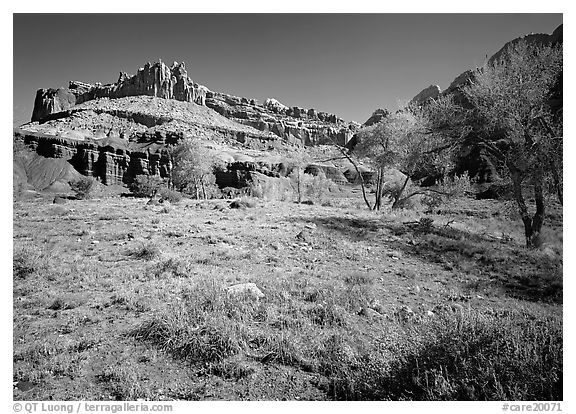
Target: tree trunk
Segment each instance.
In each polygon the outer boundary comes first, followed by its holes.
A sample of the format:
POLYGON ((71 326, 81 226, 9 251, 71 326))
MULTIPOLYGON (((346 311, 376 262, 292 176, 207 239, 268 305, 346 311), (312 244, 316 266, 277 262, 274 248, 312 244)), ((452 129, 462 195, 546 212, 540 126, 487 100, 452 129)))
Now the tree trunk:
POLYGON ((301 202, 301 174, 300 167, 298 167, 298 178, 297 182, 298 200, 299 205, 301 202))
POLYGON ((514 194, 519 210, 524 225, 525 235, 526 247, 531 248, 536 248, 539 244, 540 235, 544 219, 545 207, 542 188, 542 178, 539 174, 534 181, 534 191, 536 207, 536 211, 533 217, 530 217, 524 198, 522 191, 522 177, 520 172, 512 172, 512 177, 514 194))
POLYGON ((384 170, 381 171, 379 190, 378 191, 378 200, 379 210, 381 207, 381 201, 383 196, 384 188, 384 183, 385 185, 384 178, 384 170))
POLYGON ((373 210, 380 210, 381 205, 380 198, 381 200, 381 195, 382 175, 382 170, 379 168, 378 170, 376 187, 375 192, 375 203, 373 207, 373 210))
POLYGON ((332 138, 330 139, 333 143, 339 150, 343 155, 343 156, 347 158, 354 167, 357 173, 360 180, 363 198, 369 210, 372 210, 372 207, 367 197, 365 189, 365 185, 363 177, 357 165, 341 146, 332 138))
POLYGON ((405 181, 395 197, 392 207, 393 209, 398 207, 400 200, 401 202, 401 197, 407 185, 410 178, 407 174, 405 181))
POLYGON ((552 175, 556 189, 558 200, 559 201, 562 206, 563 204, 563 190, 561 181, 557 166, 555 162, 550 160, 550 164, 552 175))
POLYGON ((543 184, 542 182, 543 172, 539 171, 534 181, 534 192, 536 208, 536 211, 533 217, 532 222, 531 247, 537 247, 540 243, 540 235, 544 219, 545 213, 545 205, 543 191, 543 184))

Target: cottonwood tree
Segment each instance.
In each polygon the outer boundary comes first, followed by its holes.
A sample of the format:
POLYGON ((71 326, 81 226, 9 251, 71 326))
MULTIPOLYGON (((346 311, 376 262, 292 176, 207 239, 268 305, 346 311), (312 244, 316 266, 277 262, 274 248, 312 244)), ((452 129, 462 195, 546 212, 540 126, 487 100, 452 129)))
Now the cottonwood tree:
POLYGON ((481 145, 489 151, 511 181, 515 198, 524 226, 527 247, 537 247, 545 215, 544 183, 550 174, 556 186, 559 199, 562 199, 561 181, 562 161, 562 104, 553 106, 551 96, 562 76, 562 46, 548 46, 536 45, 521 41, 509 49, 498 62, 487 64, 476 72, 471 84, 461 89, 465 100, 457 102, 452 98, 443 98, 432 104, 428 112, 428 126, 452 142, 481 145), (524 191, 527 185, 534 192, 535 214, 530 214, 524 191))
POLYGON ((381 199, 385 193, 393 199, 392 208, 396 208, 412 197, 429 192, 440 192, 433 189, 418 189, 405 193, 411 178, 417 173, 421 173, 425 170, 434 170, 443 174, 448 166, 445 155, 447 148, 444 143, 437 135, 429 134, 425 127, 422 110, 416 107, 408 107, 385 118, 380 122, 370 127, 366 128, 358 134, 358 142, 353 150, 355 154, 368 160, 371 166, 376 172, 376 178, 375 201, 373 209, 381 209, 381 199), (390 188, 386 181, 387 173, 392 167, 405 175, 401 182, 390 188))
POLYGON ((186 138, 171 151, 173 161, 173 165, 171 173, 171 179, 173 186, 182 192, 189 192, 195 195, 197 199, 203 198, 207 199, 210 194, 211 189, 215 186, 215 177, 214 172, 215 168, 221 167, 221 163, 210 150, 201 144, 198 140, 191 138, 186 138))
POLYGON ((306 152, 305 148, 298 148, 290 152, 290 166, 292 170, 289 175, 291 182, 293 188, 296 193, 297 197, 297 202, 300 204, 302 201, 303 196, 305 192, 305 182, 304 171, 306 167, 310 162, 311 158, 306 152))

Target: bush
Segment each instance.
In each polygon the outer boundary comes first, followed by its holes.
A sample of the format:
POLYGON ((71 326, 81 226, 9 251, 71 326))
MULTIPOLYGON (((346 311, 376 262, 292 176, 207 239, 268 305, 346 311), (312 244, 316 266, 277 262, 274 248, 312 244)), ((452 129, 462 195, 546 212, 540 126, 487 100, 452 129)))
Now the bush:
POLYGON ((145 244, 142 244, 138 247, 133 249, 134 250, 129 251, 129 255, 137 259, 147 260, 151 260, 157 258, 161 256, 161 251, 154 243, 150 242, 145 244))
POLYGON ((236 355, 248 347, 249 332, 245 327, 243 321, 252 319, 257 309, 258 303, 248 298, 231 296, 226 293, 224 286, 213 280, 200 280, 195 284, 183 290, 181 295, 182 300, 153 316, 131 332, 131 336, 139 340, 146 341, 153 344, 176 357, 198 363, 207 363, 220 362, 228 357, 236 355))
POLYGON ((270 201, 284 201, 292 198, 293 194, 292 186, 289 178, 285 177, 269 177, 257 172, 252 174, 252 180, 248 188, 248 194, 254 197, 270 201))
POLYGON ((140 197, 154 197, 164 183, 164 179, 158 176, 142 175, 137 175, 134 180, 130 186, 130 190, 135 196, 140 197))
POLYGON ((24 279, 38 272, 44 266, 40 255, 37 250, 31 247, 25 246, 26 247, 15 248, 13 255, 13 277, 19 279, 24 279))
POLYGON ((344 352, 348 341, 340 341, 336 351, 327 346, 318 347, 318 357, 324 363, 320 371, 331 379, 330 392, 336 399, 389 400, 562 400, 562 356, 563 352, 562 321, 559 317, 530 315, 519 311, 507 315, 485 314, 473 311, 462 311, 455 313, 450 312, 407 325, 405 332, 391 342, 387 337, 381 338, 381 346, 378 350, 350 352, 344 352), (351 358, 342 358, 349 353, 351 358))
POLYGON ((78 179, 70 181, 69 184, 72 190, 75 192, 76 198, 81 199, 86 199, 90 198, 92 194, 96 187, 96 180, 90 177, 82 177, 78 179))
POLYGON ((231 208, 236 209, 253 208, 257 206, 257 200, 251 197, 243 197, 239 199, 232 201, 229 206, 231 208))
POLYGON ((312 178, 306 181, 306 188, 305 193, 311 200, 316 201, 322 204, 328 201, 329 193, 336 191, 338 187, 333 181, 327 178, 323 172, 321 172, 312 178))
POLYGON ((443 182, 439 187, 439 190, 447 194, 452 197, 460 197, 472 194, 473 192, 473 185, 472 180, 468 174, 469 173, 464 173, 464 174, 450 178, 446 178, 443 182))
POLYGON ((177 204, 181 201, 183 197, 181 193, 177 191, 171 190, 166 187, 162 187, 161 189, 160 187, 159 193, 160 197, 164 200, 166 200, 173 204, 177 204))

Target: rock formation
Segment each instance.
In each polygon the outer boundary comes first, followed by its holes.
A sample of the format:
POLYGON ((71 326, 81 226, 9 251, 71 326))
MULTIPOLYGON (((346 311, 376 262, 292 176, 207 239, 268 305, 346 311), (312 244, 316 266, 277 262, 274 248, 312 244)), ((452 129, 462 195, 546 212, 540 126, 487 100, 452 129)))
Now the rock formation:
POLYGON ((77 81, 70 81, 68 88, 50 89, 39 89, 37 93, 32 117, 32 121, 39 121, 51 114, 65 110, 77 104, 104 97, 111 98, 117 98, 143 95, 196 103, 201 105, 205 105, 205 100, 208 89, 201 85, 195 83, 188 77, 184 63, 180 64, 175 61, 170 68, 161 61, 153 64, 147 63, 132 77, 121 71, 118 81, 113 84, 105 85, 97 84, 93 85, 77 81))
POLYGON ((410 104, 421 105, 432 99, 435 99, 439 97, 441 93, 440 87, 436 85, 431 85, 426 88, 416 95, 410 102, 410 104))
POLYGON ((336 142, 344 146, 352 136, 357 126, 353 123, 346 123, 334 114, 297 107, 289 107, 272 98, 268 98, 263 105, 258 105, 255 99, 235 96, 211 91, 206 87, 193 82, 188 75, 184 63, 175 62, 169 67, 161 61, 153 64, 147 63, 132 76, 121 71, 118 82, 106 85, 85 83, 78 81, 70 81, 68 88, 50 89, 41 89, 37 91, 31 122, 43 122, 77 105, 102 98, 110 98, 115 99, 132 96, 149 96, 186 102, 192 102, 202 106, 207 106, 222 115, 239 123, 247 125, 264 132, 269 132, 276 135, 291 144, 302 145, 313 145, 336 142))
POLYGON ((362 126, 367 127, 375 124, 380 122, 382 119, 387 117, 390 115, 390 111, 386 109, 376 109, 371 116, 362 126))

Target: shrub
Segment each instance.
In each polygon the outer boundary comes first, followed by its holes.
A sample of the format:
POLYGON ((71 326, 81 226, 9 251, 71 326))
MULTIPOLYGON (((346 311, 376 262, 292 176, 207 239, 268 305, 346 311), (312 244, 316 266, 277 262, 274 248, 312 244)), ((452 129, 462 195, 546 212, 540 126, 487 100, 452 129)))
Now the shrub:
POLYGON ((321 372, 330 378, 330 392, 336 399, 393 400, 562 400, 562 323, 559 317, 530 315, 519 312, 510 313, 506 316, 494 314, 484 314, 474 311, 442 314, 405 326, 406 330, 380 338, 380 346, 376 349, 347 352, 348 342, 340 338, 334 351, 334 344, 320 347, 317 351, 322 362, 321 372))
POLYGON ((20 248, 15 248, 13 255, 13 277, 20 279, 24 279, 32 275, 38 271, 42 266, 40 255, 36 251, 31 248, 25 247, 20 248))
POLYGON ((168 257, 156 263, 149 270, 150 275, 155 278, 166 277, 187 277, 191 274, 190 263, 175 257, 168 257))
POLYGON ((228 357, 236 355, 248 346, 249 335, 243 323, 247 319, 251 319, 256 310, 257 302, 250 299, 227 295, 222 285, 218 284, 213 281, 201 280, 194 285, 184 290, 181 295, 182 300, 154 316, 132 331, 130 335, 137 339, 153 343, 161 349, 179 358, 199 363, 210 363, 219 362, 228 357))
POLYGON ((147 260, 151 260, 156 258, 161 255, 161 251, 156 245, 151 242, 142 244, 129 252, 129 255, 137 259, 147 260))
POLYGON ((473 183, 468 173, 465 173, 459 176, 449 177, 445 179, 439 187, 439 190, 447 194, 452 197, 460 197, 472 194, 473 192, 473 183))
POLYGON ((154 197, 164 183, 164 179, 158 176, 142 175, 137 175, 134 180, 130 185, 130 189, 133 194, 138 197, 154 197))
POLYGON ((171 190, 169 188, 165 187, 161 187, 159 190, 159 194, 162 199, 165 200, 169 201, 170 203, 175 204, 179 203, 182 199, 183 198, 181 193, 177 191, 171 190))
POLYGON ((230 203, 230 208, 239 209, 249 208, 253 208, 257 206, 257 202, 254 198, 250 197, 242 197, 241 199, 235 200, 230 203))
POLYGON ((75 180, 69 181, 69 184, 72 190, 75 192, 76 198, 81 199, 86 199, 90 198, 92 194, 96 187, 96 180, 90 177, 82 177, 75 180))
POLYGON ((431 232, 433 228, 433 224, 434 220, 428 217, 424 217, 419 220, 417 225, 416 232, 422 234, 427 234, 431 232))
POLYGON ((329 193, 336 191, 337 185, 331 180, 327 178, 323 172, 321 172, 312 178, 305 181, 306 188, 305 192, 308 197, 313 201, 317 201, 322 204, 328 200, 329 193))
POLYGON ((293 191, 290 179, 286 177, 268 177, 260 173, 252 173, 252 180, 249 185, 248 192, 251 196, 262 199, 272 201, 284 201, 292 198, 293 194, 293 191))

